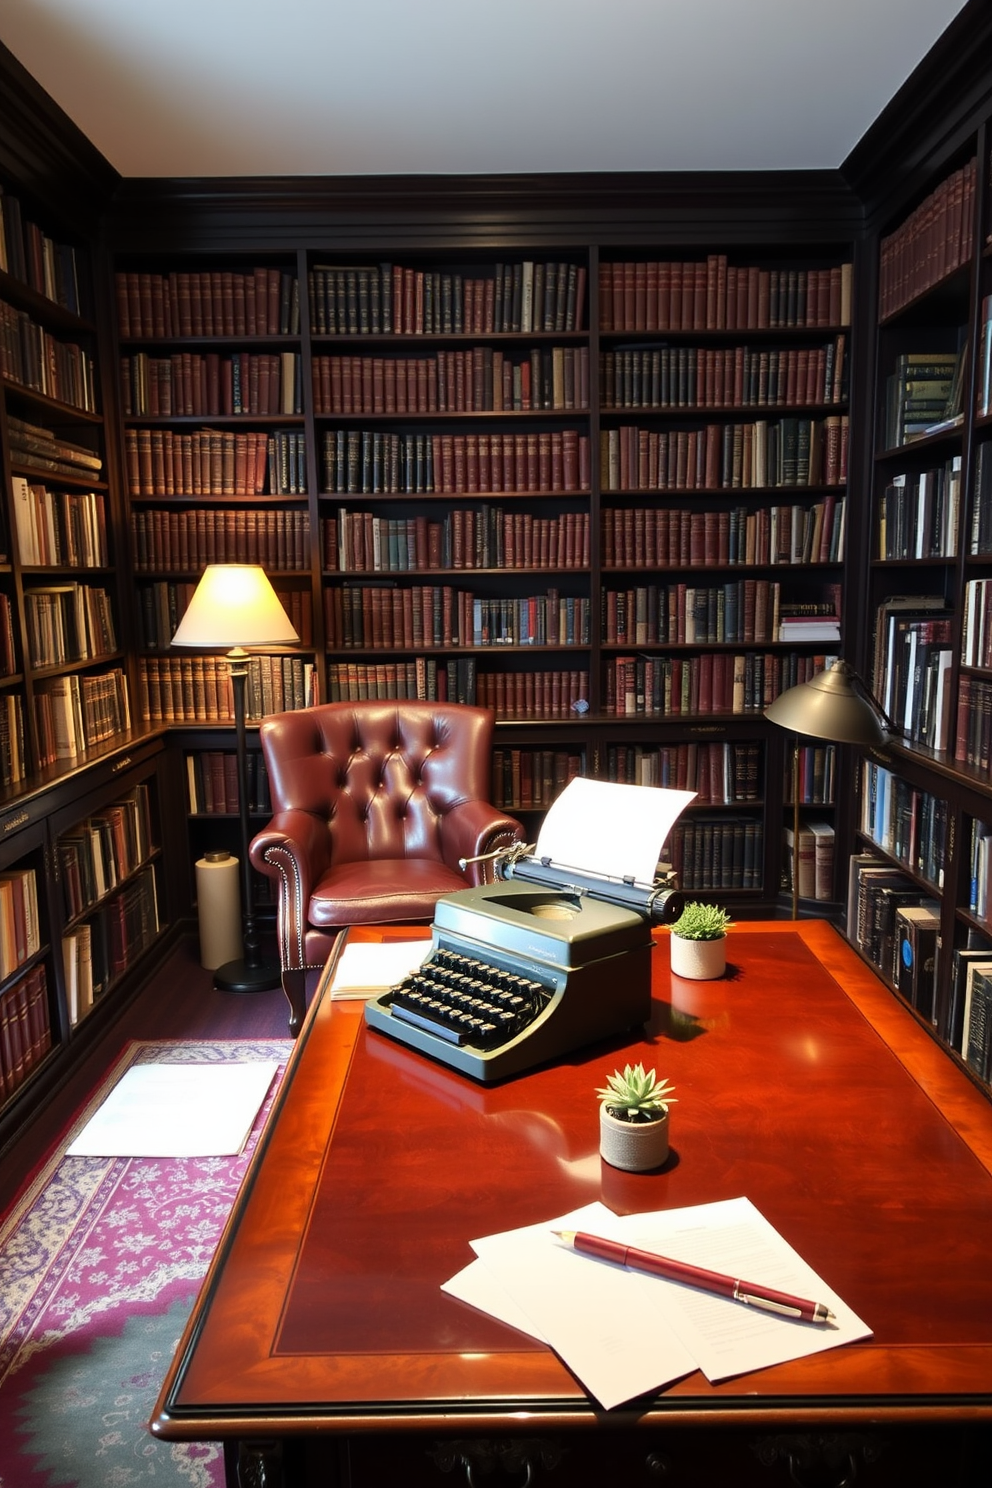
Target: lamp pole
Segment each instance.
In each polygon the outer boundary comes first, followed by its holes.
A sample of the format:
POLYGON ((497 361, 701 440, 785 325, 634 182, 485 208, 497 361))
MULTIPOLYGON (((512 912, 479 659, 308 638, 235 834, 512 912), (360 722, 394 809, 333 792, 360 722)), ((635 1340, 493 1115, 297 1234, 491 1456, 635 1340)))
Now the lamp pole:
POLYGON ((247 770, 246 724, 246 692, 248 673, 249 654, 243 647, 235 647, 227 655, 232 683, 236 741, 241 849, 240 856, 244 960, 228 962, 215 970, 214 985, 221 990, 251 994, 280 986, 280 967, 263 962, 255 917, 253 911, 251 869, 249 857, 250 831, 247 770))

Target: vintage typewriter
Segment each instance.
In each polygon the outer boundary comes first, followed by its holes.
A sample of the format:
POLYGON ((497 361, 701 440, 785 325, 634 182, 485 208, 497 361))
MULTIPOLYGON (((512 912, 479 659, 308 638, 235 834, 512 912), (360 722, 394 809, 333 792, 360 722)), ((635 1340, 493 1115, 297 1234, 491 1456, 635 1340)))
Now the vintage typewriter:
POLYGON ((497 883, 446 895, 436 905, 430 950, 420 969, 364 1007, 368 1025, 486 1084, 514 1075, 594 1041, 644 1023, 651 1012, 651 923, 672 923, 684 905, 671 873, 663 873, 650 885, 601 877, 533 856, 533 848, 520 845, 496 856, 497 883))

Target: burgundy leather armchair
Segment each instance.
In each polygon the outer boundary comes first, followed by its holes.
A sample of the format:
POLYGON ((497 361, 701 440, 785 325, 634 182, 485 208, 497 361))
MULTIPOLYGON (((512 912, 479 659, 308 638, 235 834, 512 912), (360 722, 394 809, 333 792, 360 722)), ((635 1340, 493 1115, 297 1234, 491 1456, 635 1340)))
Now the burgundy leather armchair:
POLYGON ((478 863, 459 869, 459 859, 488 853, 524 838, 523 827, 489 803, 493 717, 489 710, 456 704, 371 701, 327 704, 268 717, 260 725, 260 740, 268 771, 274 816, 251 843, 250 858, 256 869, 278 882, 277 928, 283 987, 291 1006, 290 1030, 296 1035, 304 1015, 308 984, 326 961, 338 932, 350 924, 430 921, 440 895, 492 880, 492 864, 478 863))

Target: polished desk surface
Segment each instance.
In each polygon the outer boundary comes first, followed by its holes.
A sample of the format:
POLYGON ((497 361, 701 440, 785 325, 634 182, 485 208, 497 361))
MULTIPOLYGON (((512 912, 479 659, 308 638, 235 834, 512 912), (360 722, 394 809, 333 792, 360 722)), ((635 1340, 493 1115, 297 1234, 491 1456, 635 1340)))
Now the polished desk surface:
POLYGON ((315 997, 268 1129, 158 1403, 152 1429, 167 1437, 205 1439, 435 1427, 457 1416, 460 1429, 496 1429, 512 1410, 558 1428, 604 1418, 552 1351, 440 1292, 440 1284, 471 1260, 469 1238, 539 1221, 599 1198, 619 1213, 682 1206, 745 1195, 872 1328, 875 1338, 712 1386, 697 1372, 652 1398, 609 1414, 610 1422, 759 1419, 763 1422, 992 1421, 992 1107, 826 922, 741 924, 731 932, 727 979, 692 983, 670 975, 666 932, 656 932, 653 1017, 641 1038, 580 1051, 555 1065, 486 1089, 364 1027, 361 1004, 315 997), (600 1163, 595 1089, 618 1062, 653 1064, 677 1086, 670 1162, 652 1175, 625 1175, 600 1163))

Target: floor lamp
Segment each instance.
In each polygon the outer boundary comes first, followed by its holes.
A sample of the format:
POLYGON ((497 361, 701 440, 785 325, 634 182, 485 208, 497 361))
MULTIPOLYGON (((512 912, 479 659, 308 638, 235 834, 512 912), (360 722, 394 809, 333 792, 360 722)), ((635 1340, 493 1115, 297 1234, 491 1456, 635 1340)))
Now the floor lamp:
POLYGON ((856 671, 842 659, 838 659, 807 682, 786 689, 765 711, 765 718, 793 733, 793 772, 792 919, 798 919, 799 893, 800 735, 841 743, 881 747, 892 727, 891 722, 856 671))
POLYGON ((219 989, 248 994, 280 986, 280 966, 263 960, 252 905, 249 847, 250 839, 245 714, 245 699, 250 647, 298 644, 299 638, 262 568, 254 565, 216 564, 207 566, 172 639, 172 645, 207 649, 226 648, 232 684, 237 747, 237 770, 241 843, 241 878, 243 941, 243 959, 222 964, 214 973, 214 985, 219 989))

